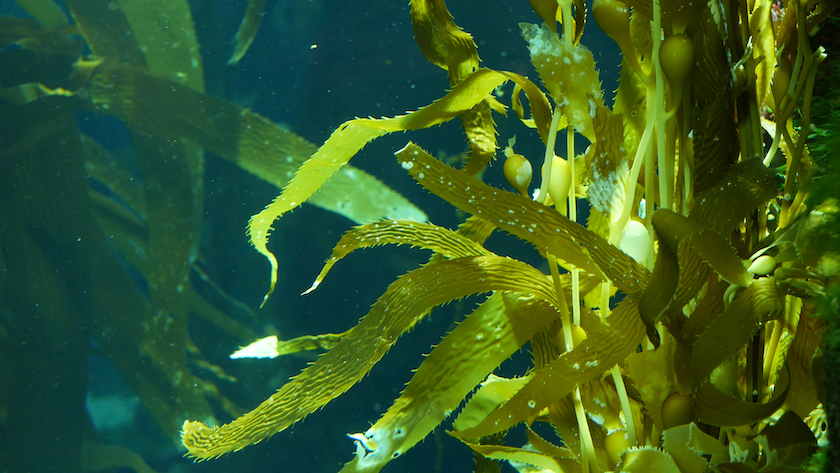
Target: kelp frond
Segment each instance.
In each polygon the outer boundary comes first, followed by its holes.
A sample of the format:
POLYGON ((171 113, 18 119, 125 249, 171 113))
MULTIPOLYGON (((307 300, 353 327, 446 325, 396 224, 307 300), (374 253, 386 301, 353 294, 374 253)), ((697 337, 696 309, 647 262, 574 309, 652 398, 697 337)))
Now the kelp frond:
POLYGON ((393 406, 368 431, 348 435, 356 442, 356 456, 341 471, 377 471, 406 452, 438 426, 481 384, 454 426, 452 434, 482 456, 547 471, 647 471, 692 472, 730 465, 750 472, 768 464, 794 470, 807 460, 819 433, 806 427, 806 417, 820 418, 822 399, 811 379, 819 375, 807 361, 816 354, 820 329, 813 300, 825 292, 829 263, 806 248, 823 211, 807 207, 813 167, 807 134, 815 73, 826 54, 807 40, 809 22, 838 5, 831 1, 787 4, 781 21, 772 21, 770 3, 708 3, 602 0, 593 5, 594 18, 625 54, 613 108, 607 106, 593 54, 579 43, 588 12, 582 1, 531 1, 545 25, 520 25, 536 70, 547 92, 519 74, 480 68, 473 38, 457 26, 442 0, 412 0, 412 22, 419 47, 429 61, 447 70, 452 90, 428 106, 396 118, 358 118, 344 123, 298 168, 279 196, 248 223, 251 242, 271 263, 270 295, 275 288, 279 263, 267 247, 271 227, 278 218, 308 200, 372 140, 389 133, 427 128, 460 117, 471 144, 470 159, 462 170, 450 167, 411 142, 396 153, 397 162, 419 185, 470 216, 457 231, 403 219, 373 222, 351 229, 341 239, 307 293, 314 291, 334 265, 353 250, 394 243, 432 250, 430 262, 399 277, 374 304, 370 312, 321 357, 254 410, 222 427, 187 420, 181 438, 191 457, 204 460, 246 447, 292 425, 358 383, 398 340, 433 308, 470 295, 491 293, 429 353, 393 406), (512 138, 505 155, 519 160, 505 169, 517 192, 494 188, 477 177, 496 151, 496 132, 491 110, 506 110, 491 93, 509 80, 516 83, 510 105, 524 126, 536 129, 546 148, 535 197, 528 198, 529 161, 514 152, 512 138), (527 263, 493 253, 482 245, 494 227, 534 247, 548 265, 548 275, 527 263), (492 373, 527 342, 532 348, 533 367, 519 378, 499 379, 492 373), (523 447, 502 444, 507 430, 524 423, 529 443, 523 447), (530 427, 539 421, 551 424, 559 439, 542 438, 530 427), (789 443, 777 441, 775 431, 792 424, 800 431, 789 443), (583 197, 592 205, 587 224, 578 223, 578 206, 583 197), (592 144, 581 154, 574 145, 578 134, 592 144), (532 118, 528 119, 518 92, 525 91, 532 118), (770 168, 779 148, 785 166, 770 168), (566 129, 565 146, 557 141, 559 128, 566 129), (801 455, 783 456, 794 443, 801 455))

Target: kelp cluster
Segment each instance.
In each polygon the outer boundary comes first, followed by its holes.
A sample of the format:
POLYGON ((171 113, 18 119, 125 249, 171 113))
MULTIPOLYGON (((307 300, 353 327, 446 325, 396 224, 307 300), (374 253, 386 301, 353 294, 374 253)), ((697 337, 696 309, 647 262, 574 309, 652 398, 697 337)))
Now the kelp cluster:
MULTIPOLYGON (((470 295, 488 296, 430 351, 392 407, 364 433, 349 434, 357 453, 342 471, 380 471, 452 416, 451 433, 476 453, 476 471, 494 471, 493 459, 507 461, 520 471, 801 471, 827 442, 823 361, 820 346, 826 324, 817 314, 819 297, 836 292, 837 254, 811 241, 830 239, 838 202, 825 192, 810 198, 813 183, 833 155, 818 162, 810 145, 814 87, 827 51, 810 37, 837 6, 836 0, 780 3, 754 1, 598 0, 588 7, 580 0, 530 0, 542 23, 519 25, 541 85, 517 73, 480 68, 476 45, 439 0, 411 0, 411 19, 418 46, 429 61, 447 71, 452 89, 435 102, 401 117, 351 120, 340 126, 320 148, 250 111, 206 94, 189 7, 185 1, 66 0, 73 22, 51 1, 20 1, 38 21, 2 18, 0 60, 12 74, 3 76, 0 93, 3 133, 0 137, 3 303, 0 337, 22 343, 2 343, 2 422, 5 432, 40 432, 63 438, 62 460, 71 464, 144 466, 136 457, 82 441, 85 356, 91 350, 112 360, 166 433, 175 436, 184 417, 180 440, 194 459, 210 459, 257 443, 305 418, 358 383, 401 337, 436 307, 470 295), (228 379, 223 371, 203 358, 186 327, 190 315, 201 317, 245 344, 258 335, 212 305, 194 285, 205 276, 201 254, 205 149, 284 190, 248 227, 250 241, 271 262, 270 296, 284 267, 268 249, 269 234, 276 219, 308 201, 361 223, 343 236, 309 291, 314 294, 332 267, 355 250, 393 243, 432 250, 430 261, 396 279, 351 330, 284 340, 265 338, 234 356, 271 356, 322 348, 322 356, 252 411, 217 427, 211 401, 236 417, 241 411, 191 367, 228 379), (428 223, 425 214, 371 176, 347 164, 368 142, 388 133, 426 128, 460 119, 471 149, 462 169, 451 168, 412 142, 396 153, 396 161, 418 184, 470 216, 455 230, 428 223), (531 193, 532 166, 507 140, 505 174, 516 192, 492 187, 478 178, 498 152, 495 120, 509 109, 546 144, 537 186, 531 193), (74 111, 113 115, 127 125, 137 156, 139 179, 75 125, 74 111), (610 107, 592 54, 580 41, 590 15, 623 51, 621 78, 610 107), (484 247, 497 228, 535 247, 548 264, 549 272, 484 247), (512 379, 494 375, 499 365, 528 345, 533 368, 512 379), (28 383, 52 393, 60 382, 60 397, 35 399, 10 388, 28 383), (527 445, 505 443, 507 431, 524 425, 527 445), (508 106, 497 91, 508 81, 514 83, 508 106), (10 366, 38 366, 31 380, 10 366), (576 135, 591 143, 581 154, 574 145, 576 135), (584 222, 577 209, 585 202, 590 209, 584 222), (79 56, 83 41, 92 55, 79 56)), ((251 0, 229 63, 241 60, 256 33, 264 1, 251 0)), ((49 461, 37 440, 18 434, 2 442, 27 462, 17 470, 45 470, 32 461, 49 461)))
MULTIPOLYGON (((810 243, 838 211, 835 199, 808 200, 814 176, 820 172, 808 150, 814 83, 827 51, 809 38, 838 4, 834 1, 776 3, 756 1, 596 0, 590 15, 623 51, 621 76, 612 107, 607 106, 592 53, 580 41, 589 12, 581 0, 530 0, 543 23, 519 25, 543 88, 520 74, 481 68, 473 37, 457 26, 442 0, 411 0, 411 19, 417 43, 429 61, 447 71, 452 89, 433 104, 399 117, 355 119, 342 124, 298 170, 279 196, 249 223, 250 242, 271 262, 270 296, 282 267, 267 246, 273 222, 307 200, 369 142, 390 132, 420 129, 460 118, 471 148, 462 169, 451 168, 412 142, 395 153, 398 162, 421 186, 470 216, 455 230, 409 220, 385 220, 356 227, 343 236, 309 291, 315 291, 332 266, 355 249, 391 244, 417 246, 434 252, 428 263, 396 279, 356 326, 346 332, 286 341, 264 339, 236 355, 272 356, 318 345, 328 351, 252 411, 221 427, 190 420, 183 425, 182 441, 193 458, 210 459, 257 443, 303 419, 359 382, 403 335, 437 306, 474 294, 490 295, 432 349, 388 411, 365 432, 347 435, 356 442, 356 455, 341 471, 378 471, 419 442, 461 407, 450 432, 483 458, 508 461, 520 471, 801 471, 826 439, 820 344, 824 329, 814 303, 837 276, 836 252, 816 251, 810 243), (515 139, 506 148, 505 175, 517 192, 491 187, 476 176, 492 162, 497 148, 494 112, 506 114, 497 89, 507 82, 515 83, 510 105, 522 123, 537 132, 546 146, 538 187, 529 195, 532 164, 514 151, 515 139), (549 273, 485 248, 485 239, 497 228, 534 246, 548 263, 549 273), (517 378, 494 376, 498 366, 528 343, 534 367, 517 378), (524 446, 504 444, 506 431, 523 423, 529 440, 524 446), (537 434, 535 424, 550 424, 557 438, 537 434), (581 200, 590 204, 586 223, 576 215, 581 200), (575 151, 576 134, 590 142, 583 154, 575 151), (566 146, 557 146, 558 130, 566 130, 566 146)), ((477 461, 479 471, 493 471, 492 463, 477 461)))
MULTIPOLYGON (((56 3, 46 0, 17 2, 31 14, 30 18, 0 17, 0 251, 0 453, 3 471, 97 471, 123 467, 151 471, 140 457, 124 449, 99 444, 85 409, 89 355, 109 360, 140 399, 164 433, 177 445, 184 418, 199 418, 212 423, 219 413, 233 417, 243 412, 218 387, 237 380, 203 357, 200 347, 206 335, 190 333, 188 321, 196 317, 218 334, 246 343, 258 335, 242 321, 253 320, 254 312, 225 294, 210 277, 216 271, 206 258, 201 240, 205 216, 205 149, 280 189, 318 147, 249 110, 205 93, 202 63, 189 3, 178 0, 131 2, 85 0, 56 3), (109 138, 87 136, 76 122, 80 114, 104 114, 122 122, 131 139, 135 160, 113 155, 105 146, 109 138)), ((346 166, 309 201, 361 223, 388 218, 426 219, 425 214, 368 173, 346 166)), ((242 57, 255 34, 265 2, 253 1, 237 35, 232 64, 242 57)))

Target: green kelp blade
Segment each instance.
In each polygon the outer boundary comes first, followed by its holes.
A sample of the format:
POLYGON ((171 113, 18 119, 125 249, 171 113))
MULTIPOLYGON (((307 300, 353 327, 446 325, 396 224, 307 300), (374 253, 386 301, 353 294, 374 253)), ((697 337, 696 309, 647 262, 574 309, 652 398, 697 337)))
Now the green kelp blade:
POLYGON ((693 395, 693 405, 698 419, 706 424, 725 427, 749 425, 765 419, 782 407, 790 389, 789 374, 786 368, 780 376, 775 388, 775 395, 765 403, 754 403, 732 397, 718 389, 711 382, 707 382, 700 386, 693 395))
POLYGON ((761 278, 752 282, 752 284, 741 292, 729 306, 694 342, 692 353, 692 375, 695 388, 704 382, 716 367, 735 354, 751 340, 760 323, 769 320, 768 314, 773 314, 782 309, 782 302, 773 278, 761 278))
POLYGON ((400 335, 414 326, 428 309, 469 295, 493 291, 510 291, 535 294, 557 307, 553 285, 548 278, 531 266, 513 259, 495 256, 480 256, 430 263, 398 278, 377 301, 367 315, 341 339, 339 343, 256 408, 228 424, 212 427, 196 421, 186 421, 183 426, 182 441, 191 456, 201 460, 217 457, 261 441, 283 430, 337 397, 363 378, 397 340, 400 335))
POLYGON ((400 456, 424 438, 442 422, 485 377, 516 352, 538 331, 556 320, 558 314, 549 304, 537 297, 497 291, 442 340, 423 361, 404 391, 382 418, 363 434, 369 446, 375 446, 371 451, 358 447, 356 457, 343 468, 342 472, 376 472, 391 460, 400 456))
POLYGON ((251 243, 257 251, 268 259, 271 265, 271 279, 266 299, 270 296, 276 284, 278 266, 276 258, 267 248, 268 238, 275 220, 309 199, 315 192, 369 142, 388 133, 426 128, 448 121, 464 113, 485 99, 497 87, 508 80, 525 84, 529 80, 515 73, 481 69, 467 77, 442 98, 423 108, 402 116, 381 119, 361 118, 345 122, 325 142, 299 169, 280 195, 262 211, 251 218, 248 228, 251 243))
POLYGON ((643 291, 640 301, 640 311, 650 334, 655 332, 654 326, 669 307, 676 309, 681 308, 689 298, 697 293, 707 278, 708 269, 703 263, 711 267, 724 279, 732 284, 744 287, 748 286, 752 280, 729 242, 714 231, 704 227, 693 220, 666 209, 658 209, 653 216, 653 225, 659 238, 660 243, 649 285, 643 291))
POLYGON ((618 288, 627 293, 640 292, 647 281, 648 271, 629 256, 599 236, 565 217, 555 210, 520 195, 494 188, 467 174, 456 170, 440 162, 412 142, 396 153, 399 162, 423 187, 462 210, 490 221, 501 229, 531 243, 540 251, 546 251, 600 278, 608 277, 618 288))
POLYGON ((411 221, 387 220, 355 227, 344 234, 333 250, 332 254, 310 288, 302 294, 306 295, 318 287, 334 264, 351 252, 363 248, 367 248, 387 244, 405 244, 431 250, 449 259, 482 255, 486 256, 494 254, 479 244, 448 229, 431 224, 411 221))
POLYGON ((249 0, 245 14, 236 34, 234 38, 235 49, 231 57, 228 62, 228 65, 233 65, 238 63, 246 53, 253 41, 259 29, 262 18, 265 8, 265 0, 249 0))
POLYGON ((770 86, 774 70, 776 49, 771 11, 773 3, 769 1, 753 2, 754 8, 749 17, 750 33, 753 40, 753 56, 761 61, 755 68, 756 83, 755 90, 757 103, 764 103, 767 96, 770 91, 770 86))
POLYGON ((535 371, 529 382, 506 403, 487 417, 475 427, 454 432, 460 438, 479 438, 505 430, 519 423, 534 419, 542 410, 574 390, 575 386, 589 382, 623 360, 634 351, 644 337, 645 327, 638 315, 638 302, 636 296, 630 295, 625 298, 607 319, 609 326, 590 318, 582 319, 582 326, 589 337, 570 352, 565 353, 556 360, 542 368, 535 371))
POLYGON ((707 227, 725 236, 735 229, 741 221, 757 208, 771 199, 778 193, 773 178, 773 172, 764 166, 759 159, 751 159, 733 165, 723 179, 711 188, 697 194, 695 198, 695 204, 688 216, 702 226, 707 227))
MULTIPOLYGON (((458 84, 478 69, 480 60, 473 38, 455 23, 443 0, 412 0, 410 4, 411 8, 411 20, 417 44, 424 55, 429 61, 448 71, 450 85, 458 84)), ((492 114, 493 109, 504 114, 504 107, 491 96, 487 97, 460 115, 470 147, 469 159, 464 168, 476 176, 493 158, 497 148, 496 129, 492 114)))
POLYGON ((512 378, 505 378, 491 374, 481 384, 480 388, 472 395, 453 423, 454 429, 459 431, 474 427, 499 406, 506 402, 528 382, 530 375, 512 378))
MULTIPOLYGON (((524 89, 516 84, 511 95, 511 107, 514 111, 519 119, 528 127, 537 129, 541 138, 545 141, 548 133, 552 112, 547 97, 542 93, 543 100, 530 103, 531 111, 531 118, 526 118, 524 107, 520 98, 520 92, 524 89)), ((564 129, 568 127, 568 120, 565 116, 561 116, 558 125, 558 129, 564 129)), ((533 96, 537 96, 537 94, 529 94, 529 97, 533 96)), ((530 86, 536 88, 531 82, 530 86)))
POLYGON ((450 76, 450 83, 454 84, 459 82, 477 69, 479 65, 479 58, 477 48, 471 35, 463 30, 455 23, 451 14, 442 0, 410 0, 411 20, 417 44, 424 56, 432 63, 448 71, 450 76))

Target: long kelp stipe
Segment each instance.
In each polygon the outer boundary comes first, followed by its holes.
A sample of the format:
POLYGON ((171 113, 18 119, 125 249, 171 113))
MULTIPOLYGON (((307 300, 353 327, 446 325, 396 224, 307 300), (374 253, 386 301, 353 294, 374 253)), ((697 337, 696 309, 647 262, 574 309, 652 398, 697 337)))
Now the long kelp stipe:
MULTIPOLYGON (((836 281, 836 253, 813 249, 812 241, 837 214, 836 199, 809 197, 821 164, 809 148, 815 78, 827 52, 807 36, 836 8, 837 2, 709 2, 596 0, 590 7, 596 23, 621 47, 624 57, 612 107, 608 107, 592 53, 580 42, 589 11, 582 1, 531 0, 543 24, 519 24, 544 91, 527 78, 512 73, 480 68, 473 38, 457 26, 441 0, 412 0, 411 17, 418 45, 429 61, 447 70, 452 89, 432 104, 400 117, 346 121, 298 171, 274 202, 252 218, 249 228, 252 244, 271 261, 270 295, 281 267, 266 247, 272 222, 308 199, 370 141, 387 133, 425 128, 460 118, 472 148, 463 169, 449 167, 412 142, 395 154, 400 165, 419 185, 470 216, 456 231, 402 219, 359 226, 344 235, 308 293, 316 290, 330 269, 354 249, 389 244, 418 246, 434 252, 429 263, 396 279, 357 326, 346 332, 320 358, 253 411, 221 427, 188 420, 181 437, 191 456, 204 461, 258 443, 302 419, 357 383, 400 337, 435 307, 471 294, 489 294, 481 305, 435 346, 391 408, 364 433, 348 434, 356 443, 356 456, 342 471, 378 471, 428 435, 467 399, 450 432, 482 458, 507 461, 521 471, 775 471, 805 470, 827 439, 819 341, 824 329, 816 303, 836 281), (514 151, 514 138, 505 150, 505 175, 517 193, 491 187, 477 177, 497 150, 494 112, 506 112, 494 90, 509 80, 515 83, 510 105, 522 123, 536 130, 546 146, 535 191, 529 195, 533 164, 514 151), (549 275, 517 260, 490 252, 482 245, 493 228, 509 233, 537 249, 548 263, 549 275), (529 343, 534 367, 516 379, 493 375, 499 364, 529 343), (523 423, 527 429, 527 445, 505 445, 505 432, 523 423), (544 438, 530 428, 535 423, 550 423, 558 438, 544 438), (587 222, 578 222, 577 209, 581 199, 590 204, 587 222), (578 134, 591 144, 577 155, 574 140, 578 134), (558 130, 565 130, 565 143, 557 141, 558 130)), ((269 356, 289 346, 274 340, 269 356)), ((480 472, 490 463, 476 460, 480 472)))

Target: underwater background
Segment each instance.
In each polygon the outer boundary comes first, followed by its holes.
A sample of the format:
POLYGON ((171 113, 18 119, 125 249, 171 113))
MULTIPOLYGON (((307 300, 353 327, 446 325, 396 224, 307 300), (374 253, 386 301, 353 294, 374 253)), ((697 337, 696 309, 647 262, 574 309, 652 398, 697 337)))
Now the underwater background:
MULTIPOLYGON (((372 1, 359 3, 324 0, 268 0, 260 29, 246 55, 238 64, 228 65, 233 37, 246 10, 246 1, 190 1, 207 93, 254 111, 316 144, 323 142, 337 125, 356 116, 393 116, 433 101, 447 84, 446 77, 425 59, 416 46, 410 22, 408 2, 372 1)), ((204 188, 205 212, 201 228, 201 257, 214 282, 232 298, 254 311, 246 311, 231 303, 221 305, 232 318, 258 332, 278 333, 287 338, 328 330, 336 332, 351 327, 395 277, 424 261, 428 253, 407 249, 367 250, 348 258, 320 288, 318 297, 298 295, 310 284, 338 237, 353 224, 348 219, 307 204, 276 225, 277 253, 283 268, 277 290, 262 310, 258 308, 266 287, 264 259, 249 246, 244 230, 247 220, 277 193, 277 189, 207 151, 204 188)), ((364 429, 390 405, 422 357, 447 329, 475 305, 469 299, 441 309, 400 342, 360 385, 301 423, 248 450, 212 462, 194 463, 161 429, 109 359, 98 355, 94 337, 76 347, 86 360, 86 367, 77 366, 74 383, 86 390, 84 411, 62 413, 76 426, 87 424, 77 417, 86 416, 92 425, 74 434, 110 445, 118 445, 137 452, 156 472, 282 471, 286 473, 336 470, 352 456, 353 444, 344 434, 364 429)), ((205 357, 238 381, 217 381, 218 388, 236 404, 246 409, 261 402, 314 357, 284 357, 271 360, 229 360, 227 356, 237 348, 237 341, 192 316, 189 327, 190 336, 205 357)), ((529 74, 531 61, 516 24, 539 19, 526 2, 489 2, 478 7, 470 2, 452 2, 448 8, 477 39, 486 66, 529 74)), ((354 164, 384 181, 427 212, 436 223, 454 227, 462 216, 415 184, 389 156, 405 142, 403 135, 379 139, 356 157, 354 164)), ((474 462, 468 450, 439 428, 396 467, 402 471, 471 471, 474 462)), ((128 172, 140 178, 130 132, 119 118, 81 110, 72 115, 80 130, 106 148, 128 172)), ((26 450, 6 450, 0 460, 0 471, 78 471, 73 460, 40 445, 26 450)), ((468 150, 460 128, 451 126, 422 131, 413 139, 455 159, 468 150)), ((618 81, 618 48, 594 27, 587 34, 606 85, 618 81)), ((58 409, 50 409, 47 420, 3 435, 50 442, 50 426, 67 422, 58 409)), ((38 397, 40 389, 61 389, 62 384, 44 379, 42 385, 14 385, 13 389, 24 397, 38 397)), ((0 1, 0 14, 16 18, 33 18, 14 1, 0 1)), ((539 140, 519 139, 523 152, 541 153, 539 140)), ((499 165, 487 173, 499 186, 503 181, 499 165)), ((497 236, 495 245, 505 247, 505 239, 497 236)), ((51 376, 32 367, 34 376, 51 376)), ((70 257, 63 264, 76 264, 70 257)))
MULTIPOLYGON (((278 188, 210 149, 204 150, 202 184, 183 190, 181 197, 200 193, 201 211, 187 222, 176 222, 159 241, 175 242, 178 231, 189 231, 181 243, 147 258, 151 275, 169 257, 190 262, 173 294, 189 289, 192 302, 159 302, 161 307, 190 314, 175 321, 161 314, 141 323, 160 325, 153 340, 117 330, 130 326, 118 312, 104 315, 97 309, 112 301, 155 300, 155 281, 168 281, 171 275, 147 276, 113 240, 94 247, 109 254, 100 260, 74 244, 87 241, 89 217, 74 209, 87 187, 112 204, 93 202, 131 222, 142 220, 114 183, 139 181, 150 165, 138 157, 160 142, 174 143, 150 125, 128 126, 121 117, 58 102, 72 56, 17 57, 17 46, 0 44, 0 86, 10 89, 34 78, 50 87, 57 101, 17 116, 5 104, 0 113, 0 181, 4 215, 0 320, 0 396, 0 473, 105 471, 172 472, 336 472, 352 458, 356 446, 346 434, 364 431, 388 409, 432 347, 482 300, 472 296, 439 308, 404 336, 358 385, 295 425, 249 448, 210 461, 194 462, 147 404, 149 399, 175 399, 181 387, 166 390, 180 369, 155 377, 155 369, 141 366, 174 356, 172 363, 197 377, 193 389, 200 394, 192 407, 206 405, 204 423, 223 424, 259 404, 318 357, 315 350, 269 359, 230 359, 230 354, 257 337, 276 335, 282 339, 351 329, 395 278, 429 261, 430 252, 406 247, 364 249, 346 257, 312 295, 303 296, 339 239, 355 222, 335 212, 306 203, 275 223, 270 246, 280 265, 276 290, 262 307, 268 284, 266 259, 252 248, 245 231, 250 218, 278 195, 278 188), (89 169, 54 168, 29 189, 24 164, 50 170, 54 148, 11 160, 21 143, 39 143, 36 133, 57 133, 50 146, 65 147, 61 133, 73 127, 96 142, 120 175, 110 182, 89 169), (123 278, 133 286, 132 298, 111 290, 108 281, 123 278), (125 376, 135 368, 150 380, 145 391, 125 376), (43 221, 31 221, 32 209, 51 208, 43 221), (103 445, 123 447, 131 452, 104 449, 103 445), (147 140, 138 151, 138 134, 147 140)), ((250 1, 190 0, 189 8, 200 59, 204 93, 253 112, 318 146, 342 123, 355 117, 396 116, 434 102, 450 85, 445 74, 423 56, 414 38, 408 1, 266 0, 257 34, 240 61, 230 64, 237 33, 250 1)), ((541 21, 527 1, 485 2, 449 1, 447 6, 459 25, 474 36, 484 67, 514 72, 536 79, 527 45, 516 25, 541 21)), ((419 186, 392 157, 409 139, 396 132, 368 144, 353 160, 353 166, 378 178, 421 210, 437 225, 454 229, 466 216, 419 186)), ((448 420, 386 471, 439 472, 473 471, 476 462, 469 448, 445 432, 453 427, 448 420)), ((410 139, 450 164, 462 163, 469 150, 461 125, 449 124, 413 132, 410 139)), ((618 47, 591 21, 582 40, 593 53, 607 95, 617 87, 621 61, 618 47)), ((118 32, 107 12, 153 7, 138 0, 76 0, 67 3, 118 32)), ((497 231, 485 245, 500 254, 511 255, 549 273, 544 257, 512 236, 497 231)), ((545 148, 538 135, 522 133, 520 123, 498 119, 497 133, 506 139, 518 133, 517 153, 541 157, 545 148)), ((0 0, 0 16, 23 21, 34 17, 21 6, 52 3, 0 0)), ((531 367, 527 348, 502 364, 497 375, 519 376, 531 367)), ((147 186, 145 204, 165 215, 185 215, 165 200, 155 203, 147 186)), ((507 187, 499 161, 483 174, 484 181, 496 187, 507 187)), ((5 36, 27 37, 29 25, 7 22, 5 36)), ((90 55, 91 49, 70 32, 76 42, 56 49, 90 55)), ((128 240, 141 259, 148 246, 138 240, 128 240)), ((522 429, 509 434, 513 444, 527 441, 522 429)), ((581 201, 577 220, 586 222, 588 207, 581 201)), ((179 398, 171 402, 172 410, 189 404, 179 398)), ((497 92, 501 98, 513 90, 509 84, 497 92)), ((68 5, 54 3, 69 18, 68 5)), ((147 95, 141 101, 170 100, 147 95)), ((149 229, 138 223, 139 236, 149 229)))

